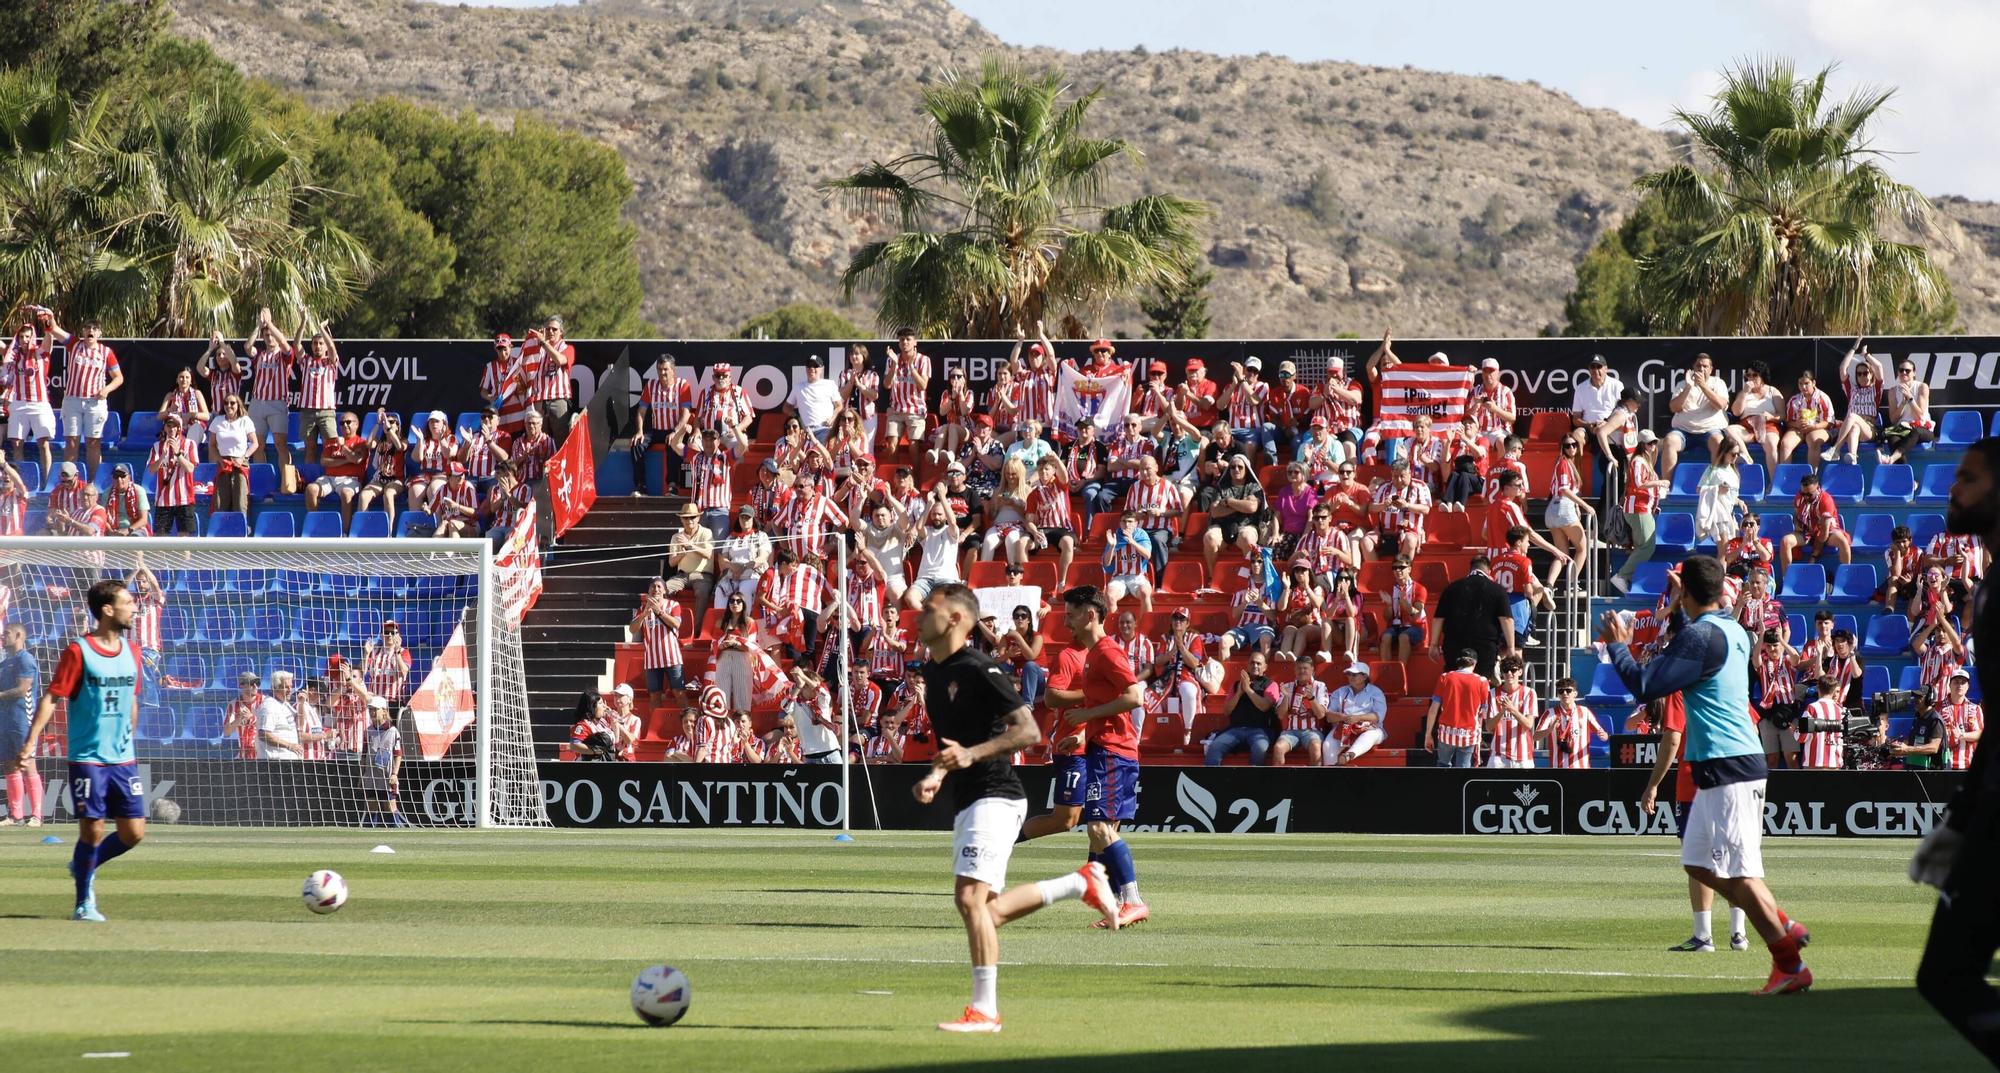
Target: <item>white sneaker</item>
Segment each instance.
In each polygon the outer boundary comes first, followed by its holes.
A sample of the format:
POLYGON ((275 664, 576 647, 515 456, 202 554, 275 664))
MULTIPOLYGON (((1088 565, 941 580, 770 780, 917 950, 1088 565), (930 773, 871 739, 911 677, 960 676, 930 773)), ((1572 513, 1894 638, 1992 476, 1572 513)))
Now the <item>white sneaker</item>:
POLYGON ((1621 595, 1628 594, 1630 589, 1630 582, 1623 577, 1618 575, 1613 575, 1609 580, 1609 584, 1618 591, 1621 595))
POLYGON ((1750 945, 1746 935, 1742 933, 1733 933, 1730 938, 1729 944, 1732 951, 1745 951, 1749 949, 1750 945))
POLYGON ((1120 925, 1120 906, 1108 880, 1105 869, 1099 862, 1091 861, 1077 871, 1086 884, 1082 899, 1086 906, 1099 912, 1107 928, 1116 931, 1120 925))
POLYGON ((1838 449, 1828 449, 1821 452, 1821 458, 1823 462, 1831 463, 1836 461, 1839 456, 1838 449))

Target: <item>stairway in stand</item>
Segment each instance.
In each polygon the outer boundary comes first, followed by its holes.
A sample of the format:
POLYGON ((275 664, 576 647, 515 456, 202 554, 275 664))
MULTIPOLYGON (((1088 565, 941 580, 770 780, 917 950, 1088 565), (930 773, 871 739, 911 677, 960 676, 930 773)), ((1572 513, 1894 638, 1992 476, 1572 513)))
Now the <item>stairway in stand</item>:
POLYGON ((663 544, 679 526, 680 497, 606 497, 600 498, 587 516, 562 537, 545 569, 543 594, 523 623, 523 653, 536 759, 554 759, 568 736, 577 696, 584 689, 600 689, 608 680, 615 646, 627 638, 626 626, 649 579, 660 575, 664 549, 638 557, 626 544, 663 544))

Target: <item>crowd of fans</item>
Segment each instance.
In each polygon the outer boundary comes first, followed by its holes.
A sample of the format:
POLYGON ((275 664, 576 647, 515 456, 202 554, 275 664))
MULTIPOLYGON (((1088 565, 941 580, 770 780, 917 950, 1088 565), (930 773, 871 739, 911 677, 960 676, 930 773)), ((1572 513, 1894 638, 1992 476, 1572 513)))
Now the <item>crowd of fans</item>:
MULTIPOLYGON (((1130 410, 1107 431, 1059 411, 1057 346, 1020 336, 981 399, 958 366, 941 370, 906 331, 878 364, 857 344, 834 379, 816 356, 787 400, 775 438, 758 443, 759 415, 729 365, 716 365, 701 389, 665 354, 645 378, 634 446, 660 452, 670 488, 688 495, 659 580, 634 614, 651 704, 685 703, 711 682, 727 702, 715 728, 693 711, 682 756, 882 760, 923 753, 928 735, 913 645, 900 620, 937 584, 1098 586, 1148 694, 1148 732, 1185 747, 1203 710, 1227 719, 1205 745, 1211 763, 1240 748, 1255 762, 1351 762, 1384 740, 1367 663, 1428 657, 1443 669, 1422 742, 1448 762, 1512 763, 1541 747, 1558 763, 1604 729, 1564 679, 1547 707, 1505 668, 1542 642, 1536 616, 1571 598, 1628 594, 1657 553, 1661 507, 1683 458, 1706 455, 1694 511, 1697 541, 1715 544, 1731 571, 1730 606, 1759 639, 1759 703, 1773 760, 1808 766, 1827 757, 1799 734, 1799 713, 1835 694, 1843 709, 1865 706, 1855 638, 1821 611, 1808 637, 1792 638, 1777 591, 1794 562, 1855 559, 1855 542, 1821 476, 1829 465, 1900 461, 1936 436, 1928 388, 1907 359, 1891 370, 1858 339, 1837 372, 1844 408, 1806 372, 1788 395, 1758 361, 1744 367, 1735 392, 1707 355, 1696 355, 1672 389, 1665 429, 1646 427, 1639 394, 1593 357, 1565 415, 1533 415, 1558 452, 1531 488, 1523 412, 1496 359, 1480 361, 1468 401, 1451 419, 1368 424, 1364 387, 1404 361, 1387 333, 1353 376, 1337 358, 1310 387, 1292 361, 1205 363, 1126 365, 1103 339, 1072 365, 1082 376, 1132 376, 1130 410), (1500 590, 1500 621, 1489 631, 1485 590, 1446 601, 1417 575, 1446 515, 1476 553, 1464 573, 1500 590), (1754 455, 1766 474, 1794 459, 1804 464, 1787 533, 1767 537, 1743 490, 1754 455), (1604 592, 1584 593, 1585 562, 1604 549, 1627 551, 1604 592), (823 710, 848 689, 863 733, 844 743, 823 710), (1466 700, 1452 677, 1467 654, 1489 692, 1466 700), (777 706, 787 713, 774 731, 750 734, 748 713, 777 706), (704 666, 688 667, 683 640, 700 636, 704 666), (830 563, 843 545, 850 565, 844 589, 830 563), (832 612, 845 603, 853 629, 840 638, 832 612)), ((59 411, 64 461, 47 488, 46 532, 64 534, 192 533, 205 451, 216 510, 250 512, 249 466, 268 459, 297 477, 308 508, 420 515, 404 532, 504 538, 524 511, 571 416, 573 349, 552 317, 517 346, 503 333, 481 377, 478 425, 458 428, 441 410, 404 429, 394 413, 337 410, 338 347, 322 325, 285 336, 265 310, 239 350, 218 335, 158 407, 159 434, 141 468, 121 462, 97 485, 108 399, 124 376, 94 324, 74 335, 34 306, 0 359, 14 465, 0 464, 0 533, 19 533, 36 488, 20 467, 31 443, 48 473, 59 411), (61 400, 50 388, 55 343, 67 348, 61 400), (294 460, 287 440, 295 409, 304 453, 294 460)), ((1951 702, 1954 674, 1971 659, 1955 615, 1988 563, 1977 542, 1938 534, 1921 547, 1899 526, 1881 562, 1878 605, 1909 617, 1920 718, 1942 725, 1929 739, 1881 746, 1952 759, 1982 731, 1978 704, 1951 702)), ((984 626, 980 642, 1010 662, 1030 698, 1047 689, 1053 629, 1042 606, 984 626)), ((626 716, 612 701, 579 717, 578 753, 631 755, 626 716)), ((1637 622, 1657 645, 1672 586, 1637 622)))
MULTIPOLYGON (((1675 463, 1705 454, 1697 527, 1732 567, 1731 606, 1764 642, 1758 690, 1775 763, 1823 764, 1827 754, 1794 747, 1785 697, 1810 708, 1833 637, 1789 647, 1777 583, 1793 560, 1852 559, 1852 542, 1815 472, 1800 482, 1791 532, 1772 544, 1741 492, 1744 465, 1857 462, 1865 444, 1893 462, 1935 436, 1927 388, 1905 361, 1892 374, 1859 342, 1839 371, 1845 412, 1807 375, 1787 397, 1753 361, 1733 395, 1707 355, 1696 355, 1674 390, 1664 431, 1644 426, 1640 395, 1595 357, 1556 427, 1554 462, 1531 488, 1520 408, 1497 360, 1482 360, 1461 419, 1440 424, 1420 414, 1409 428, 1365 424, 1363 386, 1403 362, 1387 334, 1353 378, 1337 359, 1310 388, 1288 360, 1271 373, 1253 356, 1211 376, 1198 358, 1176 379, 1157 361, 1129 368, 1102 339, 1075 366, 1084 375, 1134 374, 1131 410, 1109 432, 1060 420, 1054 343, 1020 339, 981 400, 951 368, 936 407, 926 407, 936 366, 906 331, 879 366, 857 345, 837 381, 813 358, 767 453, 753 445, 754 412, 724 369, 700 392, 664 357, 645 385, 644 436, 664 446, 669 481, 692 495, 659 586, 633 620, 658 700, 687 702, 704 680, 723 687, 727 711, 712 717, 687 707, 684 758, 747 759, 797 740, 806 760, 903 757, 927 735, 911 642, 897 618, 938 583, 1098 585, 1112 608, 1113 631, 1148 685, 1148 734, 1155 745, 1185 746, 1202 710, 1225 717, 1204 745, 1208 763, 1241 750, 1255 763, 1350 763, 1382 742, 1387 702, 1368 665, 1427 656, 1443 668, 1421 741, 1445 763, 1589 765, 1590 746, 1626 721, 1594 714, 1566 676, 1545 702, 1524 679, 1524 650, 1541 645, 1536 615, 1577 596, 1622 597, 1655 554, 1657 521, 1675 463), (1498 625, 1486 631, 1485 592, 1469 589, 1447 605, 1414 576, 1442 514, 1465 513, 1474 542, 1468 584, 1497 587, 1498 625), (820 701, 849 688, 860 733, 842 746, 820 701), (1602 592, 1584 592, 1586 559, 1600 548, 1628 552, 1602 592), (845 665, 827 621, 844 598, 853 612, 845 665), (755 707, 784 709, 776 729, 757 737, 743 718, 755 707), (685 666, 681 639, 712 637, 709 666, 685 666), (830 564, 840 541, 852 564, 846 592, 837 591, 830 564), (703 630, 713 599, 724 609, 719 630, 703 630), (1201 608, 1219 599, 1228 605, 1220 624, 1201 608), (1151 613, 1164 593, 1175 611, 1163 620, 1151 613)), ((1912 640, 1931 737, 1881 745, 1886 753, 1964 757, 1983 727, 1977 704, 1952 701, 1953 675, 1968 659, 1952 611, 1987 565, 1976 543, 1940 536, 1920 549, 1898 528, 1879 602, 1920 624, 1912 640)), ((1056 647, 1045 609, 1020 606, 1011 623, 985 622, 978 641, 1014 665, 1025 697, 1045 692, 1056 647)), ((1638 616, 1646 653, 1657 650, 1672 594, 1638 616)), ((1863 707, 1859 664, 1834 678, 1844 707, 1863 707)))

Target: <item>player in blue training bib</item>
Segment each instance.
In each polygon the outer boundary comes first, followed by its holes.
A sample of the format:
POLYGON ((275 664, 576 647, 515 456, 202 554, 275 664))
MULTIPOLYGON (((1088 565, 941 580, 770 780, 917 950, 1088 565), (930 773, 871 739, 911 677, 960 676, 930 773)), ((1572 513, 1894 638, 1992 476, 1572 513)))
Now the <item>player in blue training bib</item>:
POLYGON ((125 639, 136 615, 136 603, 122 581, 106 580, 91 586, 86 600, 96 628, 72 642, 62 652, 54 675, 39 703, 28 738, 29 750, 52 718, 56 697, 68 700, 67 726, 70 787, 79 821, 79 833, 70 865, 78 900, 71 919, 102 922, 93 894, 95 870, 139 843, 144 838, 146 809, 143 784, 138 774, 133 745, 142 668, 138 650, 125 639), (115 821, 116 831, 106 836, 103 824, 107 817, 115 821))

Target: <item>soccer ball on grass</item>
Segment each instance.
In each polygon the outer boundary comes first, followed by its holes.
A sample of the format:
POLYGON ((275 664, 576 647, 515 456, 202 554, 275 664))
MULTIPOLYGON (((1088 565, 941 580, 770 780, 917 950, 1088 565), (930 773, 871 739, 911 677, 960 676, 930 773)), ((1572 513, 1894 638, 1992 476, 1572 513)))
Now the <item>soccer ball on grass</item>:
POLYGON ((302 892, 302 899, 306 907, 313 913, 323 915, 333 913, 343 906, 348 896, 348 888, 343 878, 336 872, 322 869, 312 873, 306 878, 302 892))
POLYGON ((642 1021, 654 1027, 672 1026, 684 1016, 690 1004, 691 994, 688 980, 680 970, 666 965, 651 965, 638 974, 631 987, 630 999, 633 1010, 642 1021))

